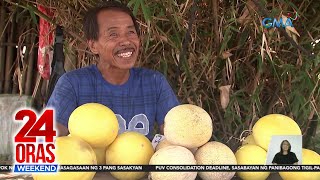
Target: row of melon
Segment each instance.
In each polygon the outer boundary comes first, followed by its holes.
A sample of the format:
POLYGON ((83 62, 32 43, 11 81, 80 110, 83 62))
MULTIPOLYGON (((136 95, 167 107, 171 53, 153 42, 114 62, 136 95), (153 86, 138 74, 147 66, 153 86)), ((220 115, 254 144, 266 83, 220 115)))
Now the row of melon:
MULTIPOLYGON (((56 160, 57 164, 90 165, 98 164, 97 160, 103 164, 114 165, 131 165, 168 164, 172 163, 177 164, 182 163, 186 158, 183 154, 175 153, 170 153, 170 150, 164 151, 166 148, 155 153, 151 142, 142 134, 135 132, 128 132, 118 135, 119 126, 115 115, 108 107, 95 103, 91 103, 80 106, 71 113, 68 126, 70 134, 69 136, 57 138, 55 143, 56 147, 56 160), (181 160, 171 161, 174 159, 165 157, 157 158, 160 152, 168 153, 172 156, 176 157, 180 156, 181 160)), ((183 147, 194 148, 198 148, 208 142, 212 134, 212 121, 209 115, 202 109, 196 106, 190 105, 182 105, 172 109, 165 117, 165 125, 164 130, 166 138, 173 144, 180 146, 178 148, 174 148, 173 152, 183 149, 194 161, 194 156, 189 150, 183 147)), ((60 173, 50 175, 34 174, 33 177, 38 180, 49 179, 92 179, 96 172, 58 172, 60 173)), ((111 172, 111 175, 118 179, 139 179, 145 176, 146 172, 111 172)), ((157 172, 151 174, 153 179, 166 179, 161 174, 176 174, 171 172, 161 173, 158 177, 157 172)), ((185 176, 180 176, 172 179, 178 179, 185 176)), ((184 164, 193 164, 188 161, 184 164)))
MULTIPOLYGON (((192 105, 182 105, 172 109, 167 115, 165 119, 164 134, 166 138, 163 142, 159 144, 156 150, 158 150, 151 159, 150 164, 154 165, 159 164, 177 164, 220 165, 226 164, 251 165, 266 165, 267 153, 270 142, 272 136, 279 135, 301 135, 301 130, 295 121, 288 117, 280 114, 270 114, 259 119, 254 125, 252 135, 247 140, 252 137, 254 143, 244 144, 238 149, 235 154, 224 144, 217 142, 208 142, 212 134, 212 122, 210 116, 202 108, 192 105)), ((151 179, 155 180, 166 179, 195 179, 197 172, 150 172, 151 179)), ((320 179, 320 172, 280 172, 282 179, 320 179)), ((230 179, 234 176, 235 172, 198 172, 199 176, 205 180, 226 179, 230 179)), ((320 164, 320 155, 313 151, 308 149, 302 149, 302 164, 320 164)), ((237 175, 241 178, 247 180, 254 179, 252 180, 267 179, 271 172, 238 172, 237 175)))
MULTIPOLYGON (((238 164, 258 164, 265 165, 266 163, 268 151, 272 136, 282 136, 301 135, 301 130, 296 122, 292 119, 284 115, 278 114, 271 114, 263 117, 258 120, 254 125, 252 130, 252 134, 246 137, 241 146, 236 153, 237 160, 238 164)), ((320 179, 320 172, 279 172, 280 176, 285 180, 300 179, 306 179, 315 180, 320 179)), ((308 149, 302 148, 302 164, 306 164, 310 165, 314 164, 319 165, 320 163, 320 155, 313 151, 308 149)), ((239 172, 238 175, 243 179, 266 179, 270 174, 270 172, 239 172)))
MULTIPOLYGON (((235 154, 224 144, 217 142, 209 142, 213 132, 212 121, 208 113, 201 108, 193 105, 181 105, 176 107, 169 111, 165 118, 164 133, 166 140, 159 144, 155 153, 150 141, 143 135, 135 132, 128 132, 118 135, 119 126, 115 115, 110 109, 100 104, 94 103, 89 103, 79 107, 71 114, 68 127, 70 132, 70 136, 64 137, 60 137, 56 139, 56 159, 59 164, 69 164, 90 165, 101 164, 116 165, 129 164, 134 165, 178 164, 204 164, 208 165, 221 164, 249 164, 257 161, 249 161, 255 156, 259 159, 265 156, 266 151, 259 146, 268 147, 267 140, 267 136, 278 134, 263 123, 263 118, 257 122, 253 130, 253 134, 255 139, 259 145, 246 145, 239 149, 235 154), (167 141, 169 146, 161 148, 161 145, 167 141), (260 151, 256 150, 260 147, 260 151)), ((150 172, 150 178, 154 180, 163 179, 195 179, 198 173, 202 179, 230 179, 234 176, 235 172, 150 172)), ((39 180, 46 179, 75 179, 79 180, 84 179, 92 179, 96 172, 61 172, 53 175, 34 175, 34 178, 39 180)), ((139 179, 145 176, 146 172, 112 172, 111 175, 118 179, 139 179)), ((250 179, 251 176, 256 176, 260 173, 250 172, 237 173, 243 179, 250 179)), ((263 162, 257 162, 257 164, 265 164, 265 158, 263 162)))
MULTIPOLYGON (((70 135, 56 138, 55 143, 55 152, 56 160, 55 162, 61 165, 95 165, 99 164, 118 165, 148 165, 151 157, 155 153, 150 140, 143 135, 137 132, 126 132, 118 135, 119 125, 116 117, 113 111, 104 105, 96 103, 90 103, 79 106, 71 113, 68 124, 70 135)), ((96 172, 60 172, 52 174, 42 174, 36 173, 32 175, 35 180, 90 180, 95 176, 96 172)), ((118 179, 139 179, 147 174, 144 172, 111 172, 111 175, 118 179)))
MULTIPOLYGON (((237 164, 235 156, 229 147, 219 142, 209 141, 213 132, 212 120, 209 114, 201 108, 197 106, 188 104, 185 104, 172 108, 165 117, 164 132, 165 139, 163 140, 157 145, 155 154, 152 157, 149 164, 152 165, 203 165, 226 164, 237 164)), ((150 172, 150 179, 155 180, 169 180, 173 179, 178 180, 194 180, 199 175, 203 180, 230 179, 234 176, 235 172, 150 172)))
MULTIPOLYGON (((89 103, 80 106, 71 113, 68 123, 68 128, 70 133, 68 136, 58 137, 55 140, 55 162, 60 165, 90 165, 105 164, 106 160, 104 159, 107 146, 111 144, 115 139, 117 137, 119 126, 116 116, 109 108, 101 104, 95 103, 89 103)), ((93 179, 95 172, 60 172, 51 174, 47 173, 43 174, 35 173, 32 175, 35 180, 53 180, 57 179, 66 180, 88 180, 93 179)))

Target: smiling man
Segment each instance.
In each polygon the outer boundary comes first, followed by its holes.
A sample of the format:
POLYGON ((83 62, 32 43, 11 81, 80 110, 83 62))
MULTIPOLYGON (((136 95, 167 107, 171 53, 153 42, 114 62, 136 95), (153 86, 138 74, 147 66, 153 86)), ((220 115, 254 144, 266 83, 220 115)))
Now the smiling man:
POLYGON ((169 84, 163 75, 159 72, 143 68, 134 67, 136 61, 138 57, 140 45, 138 25, 135 18, 129 8, 125 5, 115 1, 108 1, 88 11, 84 20, 84 30, 90 50, 98 56, 98 60, 97 65, 92 65, 69 72, 60 77, 46 107, 53 107, 55 110, 55 115, 59 136, 63 136, 69 134, 68 129, 68 120, 70 115, 74 109, 83 104, 92 102, 104 104, 115 112, 119 123, 119 134, 128 131, 136 131, 142 133, 152 140, 152 131, 156 122, 159 126, 163 135, 163 128, 164 118, 168 111, 179 104, 178 100, 169 84))

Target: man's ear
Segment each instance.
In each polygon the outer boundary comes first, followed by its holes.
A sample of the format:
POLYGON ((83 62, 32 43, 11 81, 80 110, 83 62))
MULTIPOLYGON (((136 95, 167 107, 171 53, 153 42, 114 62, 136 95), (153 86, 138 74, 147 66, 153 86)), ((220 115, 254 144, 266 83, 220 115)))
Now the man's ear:
POLYGON ((93 40, 88 40, 88 45, 92 53, 97 54, 98 54, 98 51, 96 46, 97 46, 96 42, 93 40))

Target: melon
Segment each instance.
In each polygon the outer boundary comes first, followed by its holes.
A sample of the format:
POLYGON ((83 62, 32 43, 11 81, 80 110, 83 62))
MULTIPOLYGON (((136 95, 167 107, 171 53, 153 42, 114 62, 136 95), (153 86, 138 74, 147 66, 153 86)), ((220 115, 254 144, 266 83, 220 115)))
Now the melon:
MULTIPOLYGON (((237 163, 236 157, 230 148, 224 144, 219 142, 213 141, 207 143, 198 149, 195 154, 195 158, 198 165, 236 165, 237 163)), ((200 172, 198 173, 200 177, 204 180, 230 180, 235 174, 235 172, 215 172, 211 171, 213 172, 200 172)))
POLYGON ((162 148, 173 145, 173 144, 168 141, 169 140, 164 139, 162 140, 161 140, 157 146, 156 145, 155 151, 157 151, 162 148))
MULTIPOLYGON (((105 165, 106 160, 106 156, 104 155, 106 155, 106 151, 107 147, 103 147, 101 148, 93 148, 94 151, 96 156, 98 166, 99 165, 105 165)), ((70 137, 71 137, 71 134, 67 135, 70 137)))
POLYGON ((251 144, 256 145, 253 135, 252 134, 248 136, 242 141, 242 146, 247 144, 251 144))
MULTIPOLYGON (((180 146, 172 145, 173 146, 169 146, 162 148, 155 152, 155 153, 150 160, 150 165, 196 165, 196 161, 191 151, 184 147, 180 146)), ((188 172, 178 171, 176 172, 150 172, 150 176, 149 177, 153 180, 193 180, 197 177, 197 172, 188 172)))
POLYGON ((105 148, 93 148, 94 151, 97 159, 97 164, 100 165, 105 165, 106 163, 106 151, 107 147, 103 147, 105 148))
POLYGON ((75 137, 78 137, 84 140, 88 143, 94 148, 102 148, 107 146, 111 144, 114 140, 118 134, 119 129, 119 125, 116 117, 113 111, 107 107, 101 104, 97 103, 88 103, 82 105, 78 107, 71 113, 68 124, 68 128, 71 135, 75 137))
MULTIPOLYGON (((96 155, 90 145, 84 141, 79 138, 66 136, 56 138, 55 145, 55 153, 56 163, 60 165, 97 165, 96 155)), ((32 174, 34 180, 57 180, 55 179, 64 180, 88 180, 93 179, 96 172, 59 172, 52 174, 32 174)))
POLYGON ((173 144, 182 146, 190 149, 199 147, 203 145, 209 141, 212 135, 213 129, 212 120, 209 114, 202 108, 195 105, 187 104, 183 104, 173 108, 166 114, 164 122, 164 135, 169 142, 173 144))
MULTIPOLYGON (((249 144, 251 145, 245 145, 239 148, 235 154, 238 166, 239 165, 266 165, 267 153, 264 149, 259 146, 249 144)), ((270 174, 270 172, 237 172, 237 175, 241 178, 245 180, 265 180, 270 174)))
POLYGON ((193 148, 189 149, 194 155, 198 149, 199 148, 193 148))
MULTIPOLYGON (((156 147, 155 151, 157 151, 162 148, 165 147, 170 146, 175 144, 170 143, 168 140, 164 139, 163 140, 159 142, 159 143, 156 147)), ((197 150, 199 148, 192 148, 190 149, 189 150, 194 154, 197 150)))
POLYGON ((272 136, 281 135, 301 135, 301 131, 297 123, 292 119, 291 118, 284 115, 278 114, 271 114, 263 117, 258 120, 253 127, 253 136, 256 144, 268 151, 269 144, 272 136))
MULTIPOLYGON (((317 172, 279 172, 279 173, 283 180, 301 179, 312 180, 319 180, 320 178, 320 173, 319 171, 317 172)), ((311 150, 302 148, 302 165, 320 165, 320 155, 317 153, 311 150)))
MULTIPOLYGON (((151 157, 155 153, 152 145, 148 138, 146 138, 143 134, 136 132, 131 131, 127 131, 127 132, 120 134, 111 145, 107 148, 106 153, 106 164, 111 165, 148 165, 151 157)), ((133 180, 143 178, 146 174, 146 172, 111 172, 112 176, 118 179, 129 179, 133 180)))

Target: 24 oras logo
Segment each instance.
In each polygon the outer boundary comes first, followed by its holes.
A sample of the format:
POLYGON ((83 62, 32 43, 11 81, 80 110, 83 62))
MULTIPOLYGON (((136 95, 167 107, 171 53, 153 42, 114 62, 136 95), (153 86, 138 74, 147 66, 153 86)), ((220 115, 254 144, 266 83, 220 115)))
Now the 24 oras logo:
POLYGON ((268 28, 278 27, 276 28, 282 27, 284 28, 288 26, 293 27, 293 25, 292 21, 293 21, 297 20, 298 16, 298 14, 296 11, 294 17, 290 17, 292 16, 291 13, 287 13, 287 18, 286 16, 282 16, 285 18, 278 18, 280 19, 272 18, 268 17, 263 19, 262 22, 263 27, 268 28))
POLYGON ((46 109, 41 115, 37 115, 37 113, 30 109, 23 109, 18 111, 15 115, 14 120, 17 121, 27 121, 20 130, 19 130, 14 138, 15 150, 15 161, 14 172, 26 172, 30 173, 41 172, 57 172, 57 164, 55 164, 55 158, 54 149, 55 151, 54 138, 57 134, 54 127, 53 109, 46 109))

